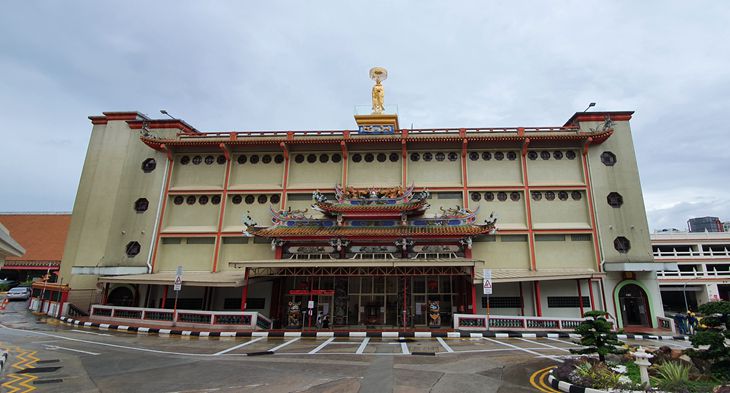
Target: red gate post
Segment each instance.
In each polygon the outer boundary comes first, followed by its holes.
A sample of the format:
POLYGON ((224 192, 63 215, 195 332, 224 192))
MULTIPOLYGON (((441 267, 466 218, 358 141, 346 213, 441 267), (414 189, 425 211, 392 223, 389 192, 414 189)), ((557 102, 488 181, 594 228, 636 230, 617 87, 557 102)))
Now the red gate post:
POLYGON ((534 281, 534 289, 535 299, 536 313, 538 317, 542 316, 541 304, 540 283, 539 281, 534 281))
POLYGON ((245 268, 244 282, 244 286, 242 292, 241 307, 241 311, 246 311, 247 305, 248 282, 249 273, 248 268, 248 267, 245 268))

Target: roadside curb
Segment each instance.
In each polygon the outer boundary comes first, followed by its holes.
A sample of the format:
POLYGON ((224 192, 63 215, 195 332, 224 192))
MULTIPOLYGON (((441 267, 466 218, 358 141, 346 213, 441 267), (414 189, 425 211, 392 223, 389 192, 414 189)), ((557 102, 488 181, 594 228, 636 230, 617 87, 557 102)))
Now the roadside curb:
MULTIPOLYGON (((212 331, 195 331, 176 329, 140 327, 91 322, 86 322, 66 317, 59 317, 62 322, 75 326, 96 328, 106 330, 113 330, 142 333, 154 333, 166 335, 196 336, 203 337, 284 337, 321 338, 338 337, 361 338, 367 337, 374 338, 499 338, 580 338, 579 334, 563 332, 497 332, 493 331, 477 332, 458 331, 454 332, 435 332, 425 331, 421 332, 357 331, 327 331, 323 332, 307 331, 275 331, 271 332, 263 331, 234 331, 230 332, 212 331)), ((635 339, 670 340, 689 341, 688 336, 665 336, 642 334, 619 334, 618 339, 635 339)))
MULTIPOLYGON (((583 387, 569 383, 570 382, 561 381, 553 375, 553 370, 551 370, 548 375, 547 379, 550 386, 554 389, 562 392, 569 393, 609 393, 605 390, 601 390, 592 388, 583 387)), ((642 393, 642 391, 624 391, 627 393, 642 393)))

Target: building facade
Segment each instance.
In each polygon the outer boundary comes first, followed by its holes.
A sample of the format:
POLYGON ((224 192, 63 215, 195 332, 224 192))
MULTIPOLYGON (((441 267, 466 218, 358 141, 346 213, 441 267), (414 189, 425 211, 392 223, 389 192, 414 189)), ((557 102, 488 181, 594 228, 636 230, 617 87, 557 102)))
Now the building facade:
POLYGON ((0 222, 0 267, 4 266, 5 258, 12 257, 17 257, 22 255, 26 251, 15 239, 10 236, 10 231, 4 226, 0 222))
POLYGON ((94 303, 157 308, 172 308, 175 271, 182 266, 184 284, 176 302, 181 309, 259 311, 280 328, 302 326, 294 311, 312 304, 316 311, 331 315, 334 327, 420 327, 451 324, 455 314, 485 314, 488 301, 492 314, 577 318, 590 309, 608 310, 620 326, 657 326, 657 317, 663 314, 656 271, 665 269, 653 256, 629 123, 633 112, 576 113, 563 126, 498 128, 399 129, 396 115, 356 116, 358 130, 344 131, 200 132, 181 120, 155 120, 134 112, 110 112, 90 117, 93 126, 60 274, 70 285, 68 301, 83 309, 94 303), (489 298, 483 295, 483 270, 491 269, 493 292, 489 298))
POLYGON ((0 277, 4 277, 22 282, 46 275, 50 273, 50 281, 56 281, 56 274, 60 268, 61 261, 71 219, 71 213, 0 213, 0 223, 10 230, 16 240, 24 247, 26 252, 22 255, 11 256, 6 259, 5 263, 0 269, 0 277))
POLYGON ((688 226, 689 232, 723 232, 724 228, 722 223, 718 217, 706 216, 708 217, 702 217, 692 218, 688 220, 688 226))
POLYGON ((730 300, 730 233, 724 232, 659 232, 651 235, 652 246, 655 260, 677 265, 677 269, 658 272, 658 277, 664 309, 667 313, 684 312, 691 310, 697 310, 698 305, 714 300, 730 300))

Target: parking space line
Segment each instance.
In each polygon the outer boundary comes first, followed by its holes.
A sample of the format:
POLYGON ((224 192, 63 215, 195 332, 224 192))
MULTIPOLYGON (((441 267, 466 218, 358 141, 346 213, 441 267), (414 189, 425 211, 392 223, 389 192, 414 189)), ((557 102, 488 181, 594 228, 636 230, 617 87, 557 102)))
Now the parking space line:
POLYGON ((402 354, 410 354, 410 352, 409 350, 406 342, 401 342, 401 348, 402 354))
POLYGON ((310 354, 314 354, 318 352, 325 347, 330 343, 335 340, 335 337, 331 337, 328 339, 323 343, 314 349, 307 353, 310 354))
POLYGON ((356 352, 354 353, 358 354, 362 354, 368 344, 370 340, 370 338, 366 336, 360 344, 356 352))
POLYGON ((251 344, 261 340, 265 338, 266 337, 261 337, 254 339, 229 348, 213 354, 213 356, 216 356, 224 354, 233 351, 251 344))
POLYGON ((523 338, 518 338, 519 340, 533 344, 535 344, 543 346, 550 348, 567 352, 570 352, 570 350, 565 348, 560 347, 544 343, 523 338))
POLYGON ((297 337, 285 342, 284 343, 273 348, 268 351, 274 352, 292 343, 300 340, 301 338, 299 337, 297 337))
POLYGON ((505 342, 503 342, 486 337, 482 337, 482 339, 501 345, 509 347, 513 349, 525 352, 533 355, 537 357, 542 357, 549 358, 562 363, 564 361, 561 359, 559 359, 554 356, 540 354, 540 353, 527 349, 519 347, 515 345, 505 342))
POLYGON ((566 341, 555 338, 549 338, 549 337, 546 339, 553 341, 562 343, 566 343, 575 346, 582 347, 582 345, 574 343, 575 342, 570 341, 566 341))
POLYGON ((455 351, 440 337, 437 337, 437 340, 446 351, 450 353, 455 351))

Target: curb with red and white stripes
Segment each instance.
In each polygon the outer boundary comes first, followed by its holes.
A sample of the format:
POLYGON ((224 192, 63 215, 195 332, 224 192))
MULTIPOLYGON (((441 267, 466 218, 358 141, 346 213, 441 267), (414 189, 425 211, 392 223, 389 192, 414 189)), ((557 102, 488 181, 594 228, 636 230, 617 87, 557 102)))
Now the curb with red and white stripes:
MULTIPOLYGON (((579 334, 563 332, 506 332, 495 331, 473 332, 458 331, 454 332, 442 332, 420 331, 413 332, 393 331, 251 331, 195 331, 175 329, 130 326, 91 322, 86 322, 67 317, 59 317, 61 321, 67 324, 83 327, 149 334, 192 336, 205 337, 305 337, 315 338, 338 337, 403 338, 499 338, 580 338, 579 334)), ((619 334, 618 339, 633 339, 672 340, 689 341, 688 336, 668 336, 645 334, 619 334)))

